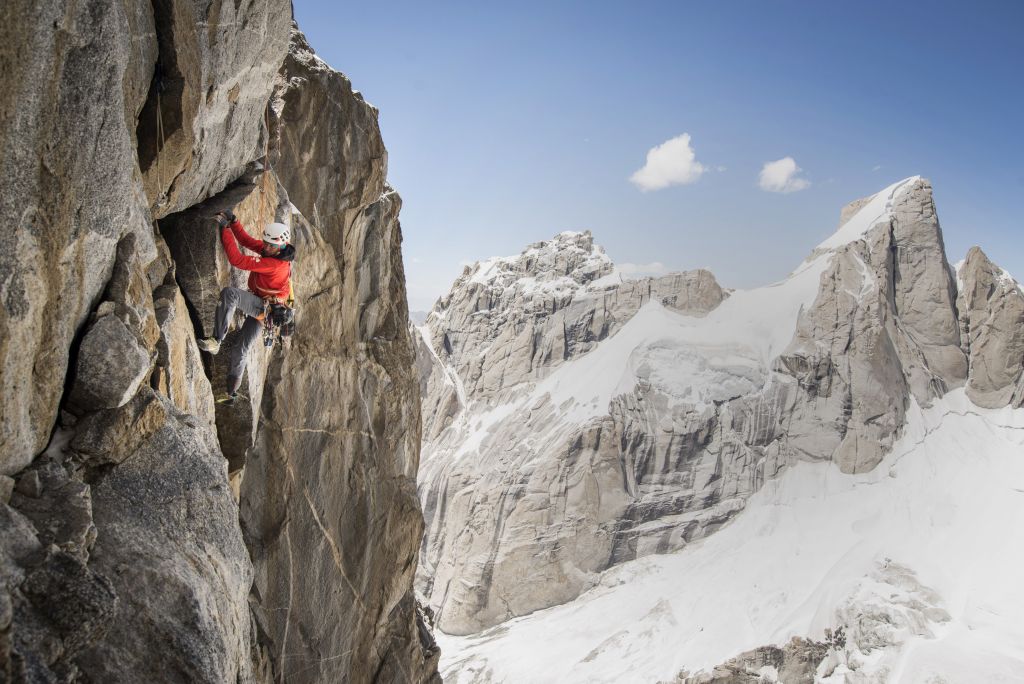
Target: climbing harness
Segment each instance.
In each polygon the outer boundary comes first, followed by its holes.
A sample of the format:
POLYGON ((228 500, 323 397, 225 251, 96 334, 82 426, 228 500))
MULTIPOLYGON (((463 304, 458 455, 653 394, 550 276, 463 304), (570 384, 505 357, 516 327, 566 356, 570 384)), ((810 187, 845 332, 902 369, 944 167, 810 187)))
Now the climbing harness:
POLYGON ((294 309, 281 302, 268 302, 262 318, 264 342, 265 347, 272 347, 275 341, 290 337, 294 334, 295 327, 294 318, 294 309))

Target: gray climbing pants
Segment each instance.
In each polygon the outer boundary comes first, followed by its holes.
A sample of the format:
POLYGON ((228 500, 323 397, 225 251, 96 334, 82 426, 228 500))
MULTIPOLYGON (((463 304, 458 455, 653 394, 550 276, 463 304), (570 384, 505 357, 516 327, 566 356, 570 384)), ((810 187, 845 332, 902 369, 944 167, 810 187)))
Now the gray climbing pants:
POLYGON ((229 325, 236 311, 240 311, 245 314, 246 318, 242 326, 238 341, 233 347, 230 354, 228 376, 229 392, 236 391, 241 382, 246 354, 259 337, 263 328, 262 322, 255 317, 263 313, 265 308, 265 300, 247 291, 232 287, 227 287, 221 290, 220 299, 215 314, 214 337, 222 343, 227 334, 229 325))

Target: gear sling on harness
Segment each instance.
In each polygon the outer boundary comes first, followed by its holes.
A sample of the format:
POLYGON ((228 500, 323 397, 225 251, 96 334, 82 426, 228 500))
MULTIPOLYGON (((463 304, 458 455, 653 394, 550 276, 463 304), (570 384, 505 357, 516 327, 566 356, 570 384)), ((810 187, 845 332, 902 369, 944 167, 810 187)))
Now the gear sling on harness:
POLYGON ((283 338, 290 337, 294 332, 294 309, 280 302, 268 302, 268 306, 263 315, 264 339, 264 347, 272 347, 276 337, 283 338), (280 334, 275 336, 275 331, 280 334))

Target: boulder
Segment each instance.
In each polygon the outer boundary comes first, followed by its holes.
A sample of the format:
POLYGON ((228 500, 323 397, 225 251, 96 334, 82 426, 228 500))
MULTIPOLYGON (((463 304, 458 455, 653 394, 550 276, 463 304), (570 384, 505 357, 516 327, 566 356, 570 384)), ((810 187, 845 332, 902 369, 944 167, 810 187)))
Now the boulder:
POLYGON ((128 402, 148 378, 152 365, 150 354, 117 316, 107 315, 99 318, 89 329, 79 349, 75 379, 68 402, 80 412, 116 408, 128 402))
POLYGON ((76 424, 74 436, 70 443, 71 449, 79 459, 93 466, 120 463, 134 454, 143 443, 165 424, 168 418, 166 407, 155 390, 144 385, 131 401, 118 408, 95 411, 85 416, 76 424))
POLYGON ((157 396, 165 421, 136 447, 130 457, 111 469, 91 487, 93 515, 98 533, 90 558, 90 568, 107 577, 120 600, 105 635, 75 660, 83 673, 90 681, 235 682, 251 679, 248 592, 253 572, 237 523, 237 507, 227 482, 226 464, 213 431, 191 416, 178 413, 168 399, 157 396))

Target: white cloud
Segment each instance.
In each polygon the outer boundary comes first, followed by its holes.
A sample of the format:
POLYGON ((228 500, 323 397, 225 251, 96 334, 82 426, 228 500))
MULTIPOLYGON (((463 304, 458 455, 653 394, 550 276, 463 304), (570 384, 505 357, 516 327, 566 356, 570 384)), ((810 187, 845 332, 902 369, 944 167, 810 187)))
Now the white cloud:
POLYGON ((883 168, 882 167, 881 165, 875 165, 872 169, 873 172, 876 172, 883 168))
POLYGON ((810 186, 810 181, 797 176, 802 170, 792 157, 785 157, 778 160, 765 163, 760 173, 759 184, 761 189, 769 192, 788 193, 799 191, 805 189, 810 186))
POLYGON ((620 263, 615 266, 624 279, 636 279, 651 276, 658 276, 663 275, 669 272, 669 268, 661 262, 656 261, 647 264, 625 263, 620 263))
POLYGON ((673 185, 686 185, 697 181, 706 169, 695 157, 695 153, 691 145, 691 137, 687 132, 648 150, 645 165, 630 177, 630 181, 643 192, 661 189, 673 185))

